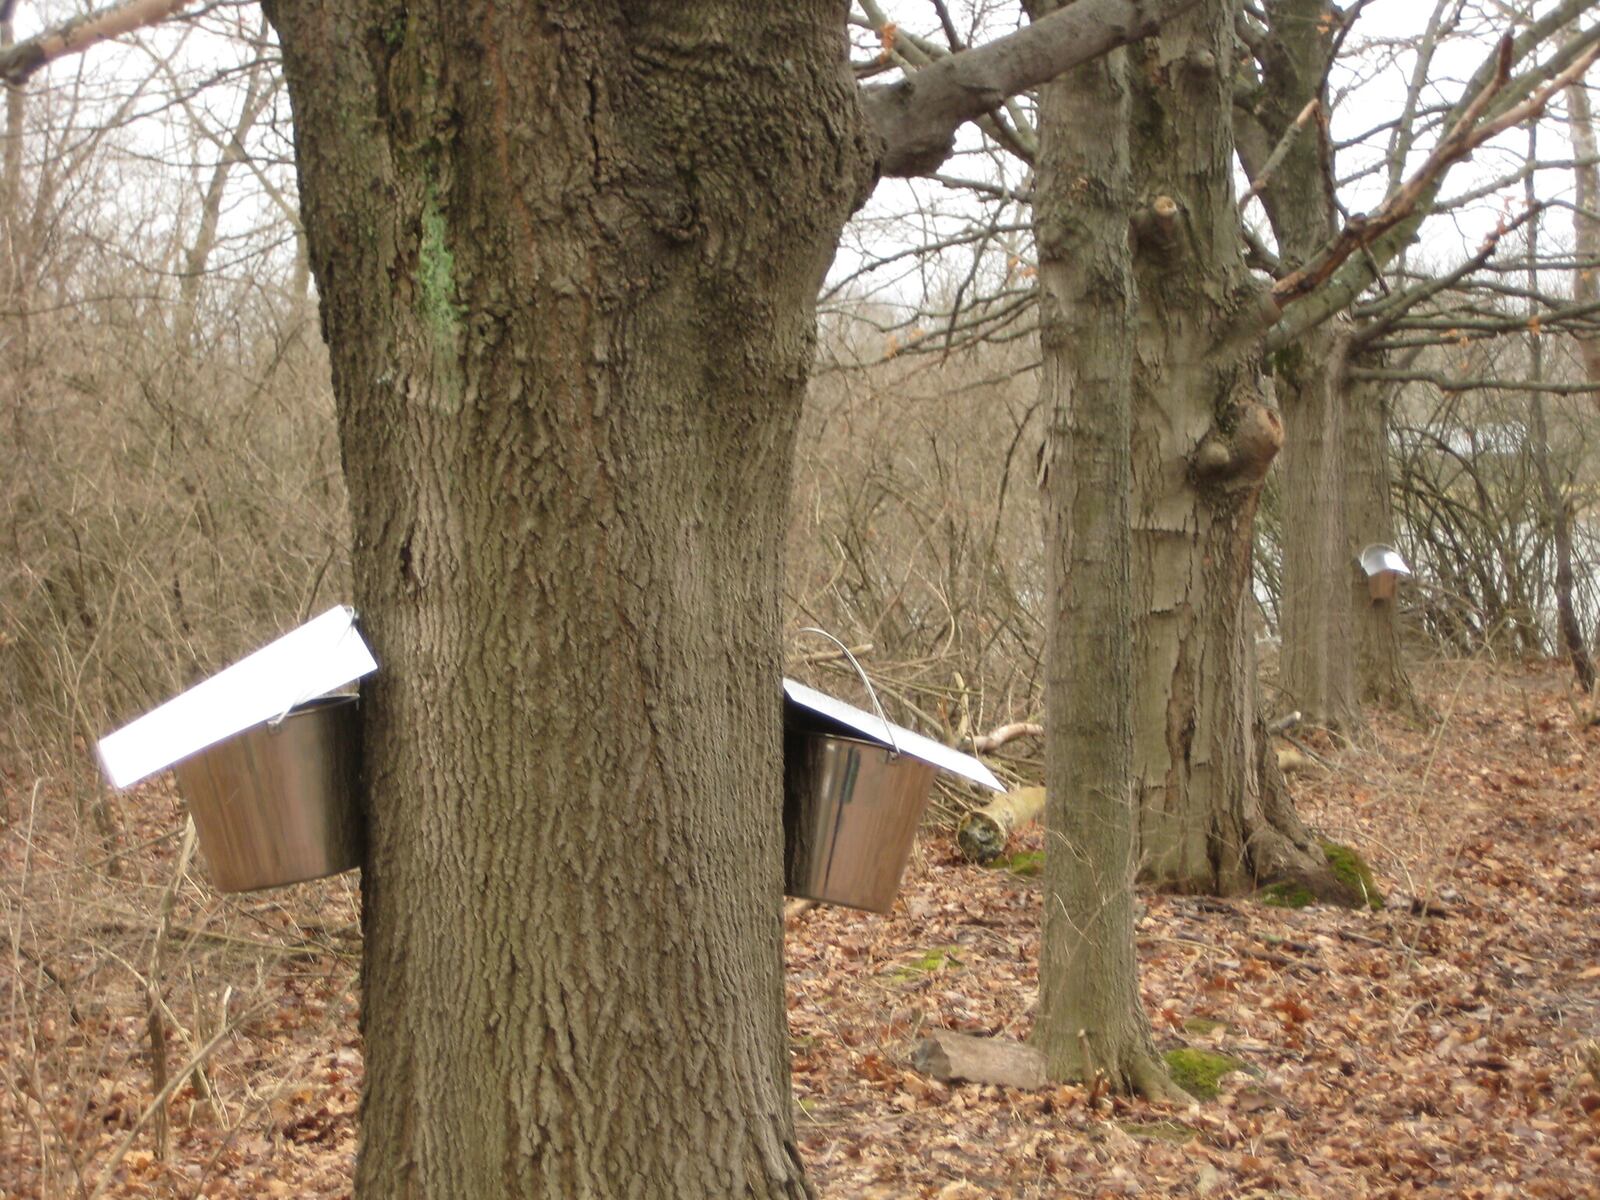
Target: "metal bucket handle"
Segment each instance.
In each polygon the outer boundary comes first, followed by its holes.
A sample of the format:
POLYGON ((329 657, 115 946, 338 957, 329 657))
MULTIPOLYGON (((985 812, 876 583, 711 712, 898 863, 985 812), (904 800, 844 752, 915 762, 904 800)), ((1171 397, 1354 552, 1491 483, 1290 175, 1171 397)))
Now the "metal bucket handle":
POLYGON ((901 752, 893 732, 893 726, 888 720, 867 674, 844 642, 821 628, 813 627, 804 627, 799 632, 819 635, 834 643, 840 650, 855 670, 866 688, 876 713, 885 728, 885 734, 891 749, 891 759, 899 758, 901 752))
MULTIPOLYGON (((274 734, 279 732, 286 718, 294 709, 325 693, 316 693, 305 693, 292 700, 284 710, 265 722, 268 732, 274 734)), ((359 618, 359 612, 351 606, 349 624, 334 646, 341 643, 356 629, 359 618)))

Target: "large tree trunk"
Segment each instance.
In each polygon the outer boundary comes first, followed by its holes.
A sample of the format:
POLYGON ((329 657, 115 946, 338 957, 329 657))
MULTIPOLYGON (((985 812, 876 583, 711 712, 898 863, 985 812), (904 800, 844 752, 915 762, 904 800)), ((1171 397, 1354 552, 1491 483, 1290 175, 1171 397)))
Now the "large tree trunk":
MULTIPOLYGON (((1048 585, 1046 703, 1048 712, 1045 897, 1040 971, 1041 997, 1035 1036, 1052 1079, 1087 1079, 1102 1071, 1114 1088, 1160 1096, 1175 1094, 1156 1054, 1139 993, 1132 909, 1136 815, 1132 791, 1132 592, 1129 573, 1129 531, 1133 274, 1127 224, 1131 206, 1126 55, 1119 51, 1042 89, 1039 106, 1040 143, 1034 212, 1040 281, 1041 399, 1050 414, 1044 512, 1048 585)), ((1038 0, 1029 9, 1034 18, 1053 5, 1038 0)))
POLYGON ((1179 891, 1238 893, 1272 880, 1303 879, 1322 895, 1339 892, 1318 848, 1292 812, 1259 723, 1247 611, 1254 517, 1264 477, 1283 440, 1280 417, 1263 382, 1260 341, 1231 335, 1263 301, 1240 256, 1232 177, 1232 3, 1207 0, 1140 48, 1133 68, 1132 151, 1138 197, 1136 273, 1141 300, 1133 379, 1133 548, 1136 628, 1134 753, 1141 872, 1156 885, 1179 891))
POLYGON ((867 183, 837 4, 690 3, 556 9, 473 0, 412 4, 270 2, 295 111, 305 221, 332 359, 353 516, 357 602, 382 669, 364 696, 368 851, 364 873, 366 1082, 357 1197, 797 1196, 805 1189, 790 1122, 781 979, 779 568, 792 439, 813 344, 812 300, 848 211, 867 183))

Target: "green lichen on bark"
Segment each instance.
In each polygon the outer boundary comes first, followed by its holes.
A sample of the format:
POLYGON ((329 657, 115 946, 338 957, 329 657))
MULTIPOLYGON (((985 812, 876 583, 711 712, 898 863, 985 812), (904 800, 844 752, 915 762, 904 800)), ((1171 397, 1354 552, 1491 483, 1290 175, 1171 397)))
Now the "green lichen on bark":
POLYGON ((1163 1056, 1172 1080, 1186 1092, 1200 1100, 1214 1099, 1219 1093, 1220 1079, 1235 1071, 1250 1071, 1249 1065, 1229 1055, 1188 1047, 1180 1047, 1166 1052, 1163 1056))
POLYGON ((460 328, 462 311, 455 298, 455 262, 448 238, 448 225, 434 190, 430 185, 421 214, 417 277, 422 315, 435 335, 441 349, 454 343, 460 328))

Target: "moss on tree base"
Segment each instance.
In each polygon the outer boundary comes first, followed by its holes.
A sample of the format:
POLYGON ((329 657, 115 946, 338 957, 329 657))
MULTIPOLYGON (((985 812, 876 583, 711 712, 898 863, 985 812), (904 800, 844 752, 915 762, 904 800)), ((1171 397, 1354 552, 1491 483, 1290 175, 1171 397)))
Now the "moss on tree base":
POLYGON ((1196 1099, 1205 1100, 1215 1099, 1219 1092, 1220 1079, 1235 1071, 1251 1071, 1250 1066, 1241 1060, 1225 1054, 1189 1047, 1181 1047, 1165 1052, 1163 1057, 1173 1082, 1196 1099))
POLYGON ((1364 898, 1366 906, 1375 911, 1381 910, 1385 904, 1383 894, 1377 886, 1370 866, 1360 854, 1350 846, 1322 839, 1319 844, 1335 877, 1348 888, 1364 898))
POLYGON ((1384 897, 1377 885, 1370 867, 1361 855, 1350 846, 1326 840, 1319 840, 1318 844, 1327 863, 1327 877, 1321 880, 1310 877, 1277 880, 1260 889, 1257 895, 1262 902, 1270 906, 1299 909, 1318 902, 1332 903, 1349 908, 1367 907, 1375 911, 1384 908, 1384 897))

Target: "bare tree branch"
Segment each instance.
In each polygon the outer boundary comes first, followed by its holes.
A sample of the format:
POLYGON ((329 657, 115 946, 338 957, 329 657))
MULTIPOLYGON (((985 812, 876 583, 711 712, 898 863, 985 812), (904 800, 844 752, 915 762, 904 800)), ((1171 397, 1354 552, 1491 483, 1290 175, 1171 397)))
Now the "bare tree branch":
POLYGON ((1353 341, 1358 345, 1370 343, 1391 330, 1396 322, 1417 305, 1448 290, 1483 267, 1495 252, 1501 239, 1527 221, 1532 212, 1525 212, 1511 221, 1503 222, 1485 238, 1476 252, 1456 269, 1441 277, 1425 280, 1415 287, 1398 292, 1378 303, 1356 311, 1356 316, 1368 318, 1368 322, 1354 335, 1353 341))
POLYGON ((1320 101, 1314 97, 1302 109, 1278 143, 1239 199, 1238 208, 1242 211, 1270 180, 1272 175, 1287 155, 1301 129, 1317 115, 1320 107, 1320 101))
POLYGON ((1596 392, 1596 385, 1587 382, 1567 383, 1481 377, 1455 377, 1432 371, 1353 367, 1349 371, 1351 379, 1430 384, 1445 392, 1481 391, 1485 390, 1535 392, 1566 395, 1580 395, 1596 392))
POLYGON ((973 739, 974 751, 981 753, 991 752, 1011 741, 1024 736, 1043 736, 1044 728, 1041 724, 1028 722, 1017 722, 1001 725, 985 735, 978 736, 973 739))
POLYGON ((884 176, 924 175, 933 172, 950 154, 956 129, 992 111, 1008 98, 1048 80, 1077 65, 1156 32, 1164 21, 1192 6, 1195 0, 1079 0, 1015 33, 937 61, 897 84, 863 88, 863 110, 886 144, 879 169, 884 176))
POLYGON ((1455 111, 1459 114, 1425 163, 1370 216, 1354 219, 1305 269, 1275 285, 1265 316, 1274 308, 1283 314, 1267 335, 1268 349, 1282 345, 1337 312, 1343 311, 1376 276, 1379 269, 1399 253, 1431 209, 1448 168, 1483 142, 1510 127, 1541 113, 1553 94, 1580 76, 1600 53, 1600 30, 1588 29, 1563 46, 1551 59, 1512 80, 1509 67, 1587 9, 1591 0, 1566 0, 1527 28, 1514 42, 1503 42, 1493 58, 1478 69, 1455 111))
MULTIPOLYGON (((947 37, 951 44, 946 48, 909 32, 891 22, 876 0, 856 0, 865 19, 853 21, 878 34, 884 46, 883 58, 887 66, 899 66, 902 70, 921 69, 967 48, 947 30, 947 37)), ((1009 97, 1001 107, 973 119, 989 137, 1023 162, 1032 164, 1037 152, 1037 138, 1020 107, 1009 97)), ((941 7, 941 17, 949 15, 941 7)))
MULTIPOLYGON (((1329 246, 1305 267, 1280 281, 1273 288, 1274 300, 1282 307, 1316 290, 1356 251, 1368 247, 1414 212, 1425 193, 1453 165, 1491 137, 1542 110, 1544 103, 1556 88, 1553 83, 1497 119, 1479 123, 1492 102, 1510 79, 1512 43, 1508 36, 1498 45, 1495 75, 1473 100, 1451 130, 1439 141, 1420 168, 1370 216, 1353 217, 1329 246)), ((1584 67, 1600 52, 1598 47, 1585 56, 1584 67)))
POLYGON ((22 84, 33 74, 55 60, 87 49, 99 43, 160 22, 188 5, 193 0, 128 0, 124 3, 75 18, 0 51, 0 80, 12 84, 22 84))

